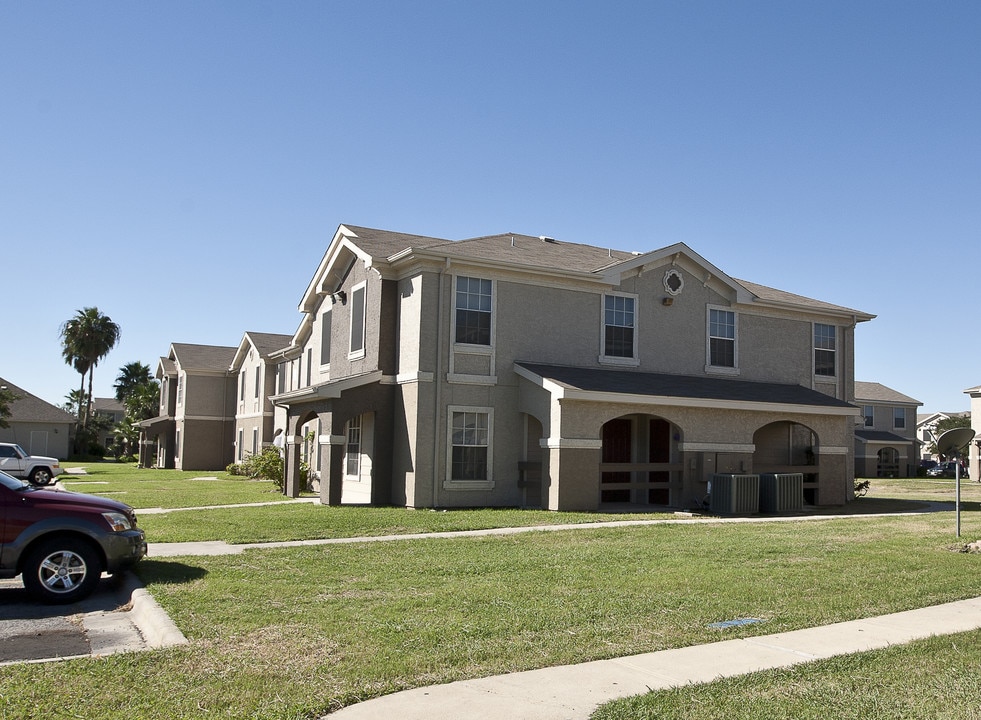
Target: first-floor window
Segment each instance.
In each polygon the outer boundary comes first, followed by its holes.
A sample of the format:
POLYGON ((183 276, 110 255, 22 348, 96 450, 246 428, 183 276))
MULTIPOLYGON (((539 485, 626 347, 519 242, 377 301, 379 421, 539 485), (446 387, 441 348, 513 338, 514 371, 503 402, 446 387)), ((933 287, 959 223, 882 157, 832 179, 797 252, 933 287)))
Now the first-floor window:
POLYGON ((356 478, 360 475, 361 445, 362 426, 360 415, 348 421, 347 425, 345 453, 345 476, 356 478))
POLYGON ((452 458, 451 479, 455 481, 484 481, 489 479, 488 466, 489 434, 489 414, 485 412, 473 411, 452 412, 452 458))
POLYGON ((241 462, 244 458, 244 431, 240 428, 237 435, 237 459, 241 462))

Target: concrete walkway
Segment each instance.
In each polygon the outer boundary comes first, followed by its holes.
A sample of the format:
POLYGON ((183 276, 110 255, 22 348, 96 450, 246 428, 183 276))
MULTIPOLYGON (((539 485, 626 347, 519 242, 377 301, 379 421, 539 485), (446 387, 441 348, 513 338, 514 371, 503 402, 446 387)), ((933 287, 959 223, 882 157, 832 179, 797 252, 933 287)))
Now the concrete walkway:
POLYGON ((321 720, 480 720, 587 720, 599 706, 613 700, 693 683, 700 683, 767 669, 780 668, 838 655, 867 651, 938 635, 981 629, 981 597, 932 607, 814 628, 573 665, 562 666, 414 689, 355 704, 329 715, 321 720))

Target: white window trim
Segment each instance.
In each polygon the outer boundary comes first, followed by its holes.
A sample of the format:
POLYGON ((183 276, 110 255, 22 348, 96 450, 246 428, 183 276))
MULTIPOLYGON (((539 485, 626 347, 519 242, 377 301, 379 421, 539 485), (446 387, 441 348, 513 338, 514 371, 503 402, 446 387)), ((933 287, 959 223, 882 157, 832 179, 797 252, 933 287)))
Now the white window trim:
POLYGON ((496 341, 496 330, 497 310, 496 306, 497 292, 497 281, 491 278, 478 275, 466 274, 453 274, 451 282, 452 294, 452 311, 450 315, 450 337, 455 348, 465 349, 468 353, 493 355, 496 341), (456 320, 458 308, 456 302, 457 292, 456 288, 458 279, 462 277, 473 278, 479 280, 487 280, 491 283, 490 336, 488 345, 469 343, 461 343, 456 340, 456 320))
POLYGON ((839 358, 840 331, 839 326, 832 323, 813 322, 811 330, 811 350, 812 372, 813 377, 818 381, 831 382, 836 382, 840 375, 839 358), (834 350, 829 351, 834 353, 834 375, 817 374, 816 369, 816 354, 818 350, 828 350, 824 348, 817 348, 815 340, 816 327, 818 324, 834 328, 835 334, 834 336, 835 346, 834 350))
POLYGON ((350 324, 348 350, 348 359, 353 360, 364 359, 366 356, 366 346, 367 308, 367 282, 364 281, 351 288, 350 297, 351 306, 353 309, 354 295, 360 290, 364 290, 364 305, 362 310, 361 341, 361 348, 358 350, 351 350, 353 342, 355 329, 353 321, 353 313, 349 311, 349 316, 352 321, 350 324))
POLYGON ((363 443, 363 416, 359 415, 351 418, 345 425, 344 461, 344 480, 347 482, 356 482, 361 480, 362 451, 363 443), (348 472, 349 462, 350 436, 351 424, 357 422, 358 439, 357 448, 357 470, 353 474, 348 472))
POLYGON ((636 367, 640 366, 639 349, 640 321, 640 306, 639 295, 635 294, 619 292, 605 292, 600 295, 600 326, 599 333, 600 353, 597 360, 600 364, 617 366, 636 367), (605 317, 605 302, 607 297, 622 297, 632 299, 634 304, 633 313, 634 317, 632 357, 606 356, 605 351, 605 332, 606 328, 605 317))
POLYGON ((445 473, 443 488, 449 490, 492 490, 495 486, 493 470, 494 444, 494 408, 490 407, 458 406, 448 406, 446 420, 446 436, 445 473), (466 412, 484 414, 488 415, 487 460, 487 480, 452 480, 453 440, 453 414, 457 412, 466 412))
POLYGON ((740 375, 739 360, 739 313, 729 306, 707 305, 706 309, 705 352, 705 372, 709 374, 735 376, 740 375), (712 310, 732 313, 734 334, 733 341, 734 367, 711 365, 711 358, 711 314, 712 310))

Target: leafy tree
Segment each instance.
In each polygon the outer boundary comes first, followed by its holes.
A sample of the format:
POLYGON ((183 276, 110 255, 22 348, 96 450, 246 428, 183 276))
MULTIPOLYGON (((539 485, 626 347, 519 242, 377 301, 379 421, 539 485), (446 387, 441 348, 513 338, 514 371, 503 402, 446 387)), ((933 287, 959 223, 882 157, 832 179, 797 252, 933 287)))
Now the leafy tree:
POLYGON ((116 400, 122 402, 138 388, 147 384, 155 382, 149 366, 137 361, 133 361, 120 368, 114 387, 116 400))
POLYGON ((88 397, 84 390, 76 389, 69 392, 65 397, 65 402, 61 407, 68 413, 75 415, 80 408, 85 406, 88 402, 88 397))
POLYGON ((94 369, 119 341, 121 334, 120 327, 95 307, 87 307, 75 312, 75 316, 63 324, 60 330, 63 344, 62 354, 67 364, 71 365, 81 374, 80 396, 84 393, 85 375, 88 374, 88 396, 84 413, 80 403, 78 415, 82 428, 87 425, 91 414, 91 406, 94 369))
POLYGON ((10 403, 11 403, 21 398, 9 390, 7 386, 0 386, 0 428, 8 428, 9 426, 7 419, 11 414, 10 403))
POLYGON ((958 428, 971 427, 971 418, 968 416, 953 416, 939 420, 934 431, 934 440, 929 444, 928 449, 932 454, 937 454, 938 450, 936 442, 945 431, 958 428))
POLYGON ((153 378, 130 389, 123 402, 126 407, 126 417, 129 422, 134 423, 155 417, 159 408, 160 396, 159 383, 153 378))

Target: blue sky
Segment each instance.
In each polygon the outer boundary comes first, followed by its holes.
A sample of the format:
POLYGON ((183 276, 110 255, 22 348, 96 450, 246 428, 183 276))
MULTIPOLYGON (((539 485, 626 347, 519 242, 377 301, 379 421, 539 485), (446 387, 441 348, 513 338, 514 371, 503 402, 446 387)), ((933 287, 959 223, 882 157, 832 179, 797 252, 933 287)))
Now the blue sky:
POLYGON ((0 376, 58 405, 80 380, 60 356, 59 326, 81 308, 94 305, 122 326, 122 341, 95 371, 95 395, 110 396, 119 367, 134 360, 155 366, 172 341, 236 346, 245 331, 292 333, 300 321, 297 305, 338 224, 346 223, 456 239, 510 231, 641 252, 683 241, 729 275, 878 315, 857 329, 856 379, 883 383, 924 403, 921 411, 969 409, 964 389, 981 384, 974 275, 981 261, 981 2, 848 1, 442 2, 319 1, 10 2, 0 2, 0 223, 7 330, 0 345, 0 376))

